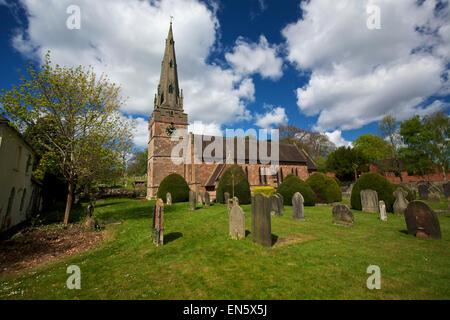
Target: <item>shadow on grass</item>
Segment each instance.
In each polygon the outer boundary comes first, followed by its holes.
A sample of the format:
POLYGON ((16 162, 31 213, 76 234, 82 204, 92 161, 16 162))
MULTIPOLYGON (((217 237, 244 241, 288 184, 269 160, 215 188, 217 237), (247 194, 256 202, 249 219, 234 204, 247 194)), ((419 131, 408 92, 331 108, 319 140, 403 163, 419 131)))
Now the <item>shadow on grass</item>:
POLYGON ((104 203, 105 202, 99 203, 94 205, 94 208, 98 208, 114 205, 125 203, 125 201, 120 201, 116 202, 104 203))
POLYGON ((275 244, 278 240, 278 236, 273 234, 271 234, 272 247, 274 244, 275 246, 275 244))
POLYGON ((406 230, 399 230, 399 232, 403 233, 407 235, 408 235, 408 231, 406 230))
POLYGON ((249 230, 245 230, 245 237, 249 236, 251 233, 249 230))
POLYGON ((173 232, 164 236, 164 244, 167 244, 178 239, 179 238, 183 237, 183 234, 180 232, 173 232))

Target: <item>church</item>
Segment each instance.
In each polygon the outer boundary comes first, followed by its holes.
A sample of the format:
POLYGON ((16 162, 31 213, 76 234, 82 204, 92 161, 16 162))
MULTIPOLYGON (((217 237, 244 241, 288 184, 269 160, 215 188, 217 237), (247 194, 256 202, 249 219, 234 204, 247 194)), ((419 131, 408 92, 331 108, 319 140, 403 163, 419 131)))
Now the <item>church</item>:
MULTIPOLYGON (((184 156, 182 161, 173 161, 172 150, 180 143, 171 138, 177 132, 187 132, 188 126, 188 117, 183 108, 183 92, 179 87, 177 67, 175 52, 175 44, 171 22, 165 45, 165 49, 161 67, 160 79, 154 101, 154 109, 149 121, 148 164, 147 199, 154 199, 161 181, 167 176, 173 173, 181 175, 186 181, 191 189, 197 191, 208 191, 214 200, 219 178, 232 163, 238 163, 246 173, 252 192, 255 187, 262 186, 272 186, 276 188, 288 174, 295 174, 303 180, 307 179, 311 173, 317 171, 316 165, 304 150, 299 150, 296 146, 288 144, 279 144, 277 172, 268 172, 271 165, 257 158, 252 158, 251 146, 248 139, 245 140, 243 153, 236 150, 238 143, 233 143, 234 149, 232 159, 226 159, 227 155, 224 147, 223 161, 211 161, 203 156, 202 150, 194 154, 194 141, 201 141, 201 147, 204 151, 209 145, 222 139, 221 144, 226 147, 228 139, 237 140, 237 138, 213 137, 204 138, 190 133, 186 136, 186 143, 191 145, 189 154, 184 156)), ((256 145, 258 156, 261 142, 257 140, 256 145)), ((267 142, 267 149, 271 149, 270 142, 267 142)))

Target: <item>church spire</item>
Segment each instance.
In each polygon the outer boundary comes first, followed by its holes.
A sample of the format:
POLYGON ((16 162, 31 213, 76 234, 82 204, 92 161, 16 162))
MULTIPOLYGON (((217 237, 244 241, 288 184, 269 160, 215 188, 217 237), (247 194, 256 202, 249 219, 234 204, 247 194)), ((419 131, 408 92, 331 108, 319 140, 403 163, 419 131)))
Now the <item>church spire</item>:
POLYGON ((176 62, 174 42, 172 28, 172 22, 170 22, 169 30, 165 45, 165 50, 161 68, 160 83, 159 81, 157 96, 156 96, 154 108, 161 108, 177 110, 183 110, 182 93, 180 97, 180 91, 178 83, 177 64, 176 62))

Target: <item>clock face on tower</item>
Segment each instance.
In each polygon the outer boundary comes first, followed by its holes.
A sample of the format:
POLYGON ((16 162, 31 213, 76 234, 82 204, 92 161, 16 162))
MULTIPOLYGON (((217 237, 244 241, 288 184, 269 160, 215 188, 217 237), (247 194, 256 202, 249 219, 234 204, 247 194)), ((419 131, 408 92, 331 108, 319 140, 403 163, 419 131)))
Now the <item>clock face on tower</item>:
POLYGON ((168 136, 172 136, 175 132, 176 129, 174 125, 172 124, 174 123, 171 124, 166 128, 166 132, 168 136))

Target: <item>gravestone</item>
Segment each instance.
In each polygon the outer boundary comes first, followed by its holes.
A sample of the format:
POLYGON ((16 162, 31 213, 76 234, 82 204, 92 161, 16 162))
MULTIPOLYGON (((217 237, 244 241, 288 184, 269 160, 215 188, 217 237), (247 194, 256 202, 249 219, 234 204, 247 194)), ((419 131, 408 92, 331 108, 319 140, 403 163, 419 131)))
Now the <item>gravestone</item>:
POLYGON ((416 188, 418 188, 419 196, 421 200, 428 200, 428 196, 430 192, 428 186, 425 184, 421 184, 416 188))
POLYGON ((334 206, 332 210, 333 220, 333 224, 338 225, 350 227, 354 227, 354 219, 352 211, 346 205, 342 204, 337 204, 339 205, 334 206))
POLYGON ((229 233, 232 239, 244 239, 245 237, 245 214, 241 207, 239 205, 235 205, 231 210, 229 216, 229 233))
POLYGON ((272 195, 269 199, 270 199, 270 214, 273 215, 278 216, 282 216, 282 214, 281 209, 282 211, 281 204, 281 198, 276 195, 272 195))
POLYGON ((284 210, 284 198, 280 193, 276 193, 276 194, 281 200, 281 212, 285 211, 284 210))
POLYGON ((433 191, 428 194, 428 201, 436 202, 440 202, 441 201, 441 197, 439 192, 437 192, 433 191))
POLYGON ((393 208, 395 214, 404 215, 404 213, 407 207, 409 202, 406 199, 407 194, 408 196, 408 192, 402 188, 398 188, 394 191, 393 195, 394 195, 396 199, 394 203, 393 208))
POLYGON ((305 220, 304 211, 304 199, 300 192, 296 192, 292 198, 293 214, 292 218, 294 219, 301 220, 305 220))
POLYGON ((172 198, 171 193, 168 192, 166 195, 166 204, 168 205, 172 205, 172 198))
POLYGON ((202 191, 197 191, 197 202, 199 205, 203 205, 203 195, 202 191))
POLYGON ((230 194, 227 192, 225 192, 224 195, 224 202, 227 206, 228 205, 230 197, 230 194))
POLYGON ((232 202, 233 206, 239 206, 239 201, 238 197, 233 197, 232 202))
POLYGON ((450 181, 446 183, 443 186, 443 192, 445 196, 445 197, 449 198, 450 196, 450 181))
POLYGON ((412 234, 419 238, 428 238, 441 239, 441 235, 440 224, 437 215, 425 202, 416 200, 409 203, 407 208, 405 211, 405 219, 409 235, 412 234))
POLYGON ((360 192, 362 211, 376 213, 378 213, 378 206, 379 204, 377 192, 373 190, 369 189, 365 189, 360 192))
POLYGON ((205 204, 206 206, 210 206, 210 196, 208 192, 205 192, 205 204))
POLYGON ((86 214, 88 218, 89 216, 89 218, 93 216, 94 210, 94 206, 91 204, 89 204, 86 208, 86 214))
POLYGON ((385 202, 382 200, 380 200, 379 203, 380 219, 382 221, 387 221, 387 215, 385 202))
POLYGON ((272 247, 271 226, 270 203, 269 198, 262 194, 256 194, 252 199, 252 241, 266 247, 272 247))
POLYGON ((164 207, 164 203, 162 199, 158 199, 154 207, 153 217, 152 232, 152 237, 153 243, 157 246, 162 246, 163 244, 163 223, 164 207))
POLYGON ((196 197, 196 192, 192 190, 190 190, 189 193, 189 210, 193 211, 194 210, 196 209, 196 201, 197 195, 196 197))

